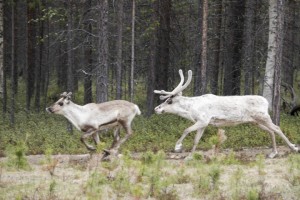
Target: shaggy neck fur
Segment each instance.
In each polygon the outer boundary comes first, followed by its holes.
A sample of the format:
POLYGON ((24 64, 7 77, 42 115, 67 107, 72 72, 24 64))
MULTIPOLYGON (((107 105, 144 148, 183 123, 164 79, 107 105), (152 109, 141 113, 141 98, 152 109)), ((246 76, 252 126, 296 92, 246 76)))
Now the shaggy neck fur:
POLYGON ((69 105, 67 106, 62 115, 68 119, 78 130, 80 130, 80 126, 83 122, 85 112, 82 106, 76 104, 70 101, 69 105))

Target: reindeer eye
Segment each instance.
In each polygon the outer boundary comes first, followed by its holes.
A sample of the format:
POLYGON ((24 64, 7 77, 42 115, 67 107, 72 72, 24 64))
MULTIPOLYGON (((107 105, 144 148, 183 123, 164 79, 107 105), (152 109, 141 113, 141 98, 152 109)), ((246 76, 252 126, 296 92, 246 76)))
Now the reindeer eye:
POLYGON ((63 102, 59 102, 59 104, 58 102, 59 106, 63 106, 63 102))
POLYGON ((171 98, 167 100, 167 104, 172 104, 172 99, 171 98))

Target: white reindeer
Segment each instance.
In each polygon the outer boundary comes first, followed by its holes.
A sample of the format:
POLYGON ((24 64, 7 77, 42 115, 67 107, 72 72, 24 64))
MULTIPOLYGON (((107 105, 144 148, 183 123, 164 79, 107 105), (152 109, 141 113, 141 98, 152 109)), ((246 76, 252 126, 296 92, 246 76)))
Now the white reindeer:
POLYGON ((272 140, 273 150, 267 157, 273 158, 278 154, 276 144, 274 132, 278 134, 288 145, 293 151, 298 151, 298 147, 291 143, 278 126, 272 123, 271 117, 268 113, 268 102, 264 97, 255 95, 239 96, 218 96, 210 94, 194 97, 186 97, 182 96, 182 91, 190 84, 192 77, 192 70, 188 71, 188 81, 183 86, 184 80, 182 70, 179 70, 179 74, 181 78, 179 85, 171 92, 167 92, 163 90, 155 90, 154 93, 161 94, 160 99, 165 101, 154 109, 157 114, 159 114, 166 112, 181 116, 194 122, 192 126, 184 130, 183 134, 177 142, 175 146, 175 151, 179 153, 182 149, 182 141, 191 131, 197 131, 196 135, 194 139, 194 144, 191 153, 195 151, 198 143, 203 134, 204 129, 209 125, 220 126, 231 126, 244 123, 251 123, 270 133, 270 135, 272 140))
POLYGON ((131 123, 136 114, 140 116, 141 112, 138 106, 130 102, 122 100, 116 100, 97 104, 91 103, 82 106, 76 104, 71 101, 71 97, 72 93, 64 92, 59 100, 51 106, 45 109, 50 113, 54 113, 57 114, 62 115, 68 119, 76 128, 84 133, 81 137, 81 140, 84 144, 89 150, 95 150, 95 147, 91 146, 85 141, 88 137, 92 136, 96 144, 100 143, 98 132, 104 129, 111 128, 115 128, 114 135, 114 139, 110 151, 106 150, 106 155, 111 154, 116 155, 121 144, 125 142, 132 134, 131 123), (119 132, 121 127, 125 128, 126 133, 124 138, 120 139, 119 132))

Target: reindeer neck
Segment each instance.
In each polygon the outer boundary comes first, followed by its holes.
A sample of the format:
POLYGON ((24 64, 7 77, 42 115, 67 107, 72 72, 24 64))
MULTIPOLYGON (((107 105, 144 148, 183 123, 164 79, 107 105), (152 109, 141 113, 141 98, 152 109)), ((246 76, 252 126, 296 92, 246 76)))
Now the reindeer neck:
MULTIPOLYGON (((199 102, 202 101, 203 98, 201 96, 197 97, 189 97, 181 96, 179 101, 177 101, 176 106, 172 107, 174 108, 169 111, 173 114, 178 115, 189 120, 193 121, 197 120, 195 118, 196 116, 194 110, 199 110, 199 102)), ((203 101, 203 106, 205 104, 203 101)))
POLYGON ((80 130, 80 126, 83 122, 84 118, 84 114, 85 112, 82 106, 76 104, 72 102, 69 103, 71 104, 67 107, 70 108, 66 110, 64 114, 64 115, 76 128, 80 130))
POLYGON ((190 112, 189 110, 191 106, 191 102, 189 101, 189 97, 179 96, 181 97, 176 97, 181 99, 175 103, 175 105, 170 107, 171 109, 166 112, 168 112, 173 114, 178 115, 184 118, 190 119, 190 112), (183 100, 184 98, 184 102, 183 100))

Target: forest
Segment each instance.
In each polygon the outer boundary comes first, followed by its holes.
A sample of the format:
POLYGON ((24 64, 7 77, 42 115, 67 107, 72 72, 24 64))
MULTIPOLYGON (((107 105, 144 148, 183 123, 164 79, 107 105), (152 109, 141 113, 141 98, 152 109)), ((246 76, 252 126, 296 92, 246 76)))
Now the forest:
POLYGON ((142 113, 149 118, 153 113, 153 109, 159 102, 159 97, 152 92, 156 89, 169 91, 179 82, 178 69, 183 69, 185 74, 189 69, 193 70, 193 82, 186 92, 190 97, 208 93, 220 95, 237 95, 258 94, 267 97, 273 108, 278 98, 278 91, 287 90, 293 98, 289 100, 279 96, 289 109, 297 104, 298 80, 300 33, 299 29, 300 17, 299 11, 300 4, 299 0, 271 1, 262 1, 250 0, 242 1, 228 0, 216 1, 212 0, 184 1, 171 0, 161 1, 138 0, 134 1, 102 1, 82 0, 78 1, 6 0, 2 2, 1 47, 1 101, 3 116, 10 118, 10 123, 14 125, 14 114, 20 111, 28 113, 44 112, 46 106, 50 104, 64 91, 73 92, 77 101, 83 104, 91 102, 102 102, 115 99, 126 99, 137 103, 142 109, 142 113))
MULTIPOLYGON (((260 95, 267 98, 274 124, 280 124, 280 114, 295 114, 299 106, 297 95, 299 94, 300 38, 300 0, 280 1, 275 0, 265 1, 257 1, 253 0, 239 1, 228 0, 216 1, 211 0, 185 1, 168 0, 162 1, 135 0, 131 1, 99 1, 85 0, 75 1, 11 0, 2 2, 1 32, 0 83, 2 123, 4 127, 13 128, 14 132, 21 130, 20 125, 32 120, 45 119, 40 122, 60 119, 46 114, 45 108, 54 103, 63 92, 73 92, 72 100, 78 104, 97 103, 120 99, 131 101, 139 106, 144 120, 157 120, 154 115, 154 108, 161 102, 154 90, 172 91, 179 81, 178 69, 182 69, 185 76, 188 70, 193 70, 192 83, 183 91, 185 96, 197 96, 205 94, 211 94, 228 96, 233 95, 260 95)), ((1 139, 4 144, 14 144, 16 139, 1 139)), ((68 122, 66 132, 73 132, 73 127, 68 122)), ((28 132, 33 132, 27 124, 28 132)), ((182 124, 187 123, 182 119, 182 124)), ((39 148, 38 152, 44 152, 39 148)), ((28 137, 23 134, 22 138, 28 137)))
MULTIPOLYGON (((193 144, 198 133, 191 132, 183 142, 182 152, 174 152, 174 145, 186 129, 192 126, 192 122, 179 116, 168 114, 156 115, 153 109, 162 102, 159 94, 155 94, 154 90, 173 91, 181 80, 178 73, 181 68, 185 79, 193 71, 191 83, 183 92, 183 96, 192 97, 207 94, 226 96, 259 95, 267 99, 272 120, 293 144, 300 144, 300 122, 298 114, 300 110, 300 0, 130 0, 0 0, 0 193, 0 199, 179 199, 300 199, 300 154, 291 150, 283 139, 276 136, 278 153, 274 159, 266 158, 271 152, 276 154, 270 135, 258 127, 246 124, 222 129, 207 126, 198 146, 193 144), (81 143, 82 133, 74 128, 63 116, 50 114, 45 110, 63 95, 68 101, 72 91, 72 102, 80 105, 109 102, 113 100, 127 100, 137 105, 142 114, 135 117, 132 124, 133 134, 120 148, 119 154, 103 162, 103 152, 116 140, 111 130, 102 130, 94 151, 90 151, 81 143), (196 151, 188 155, 192 148, 196 151)), ((121 130, 121 138, 126 134, 121 130)))

